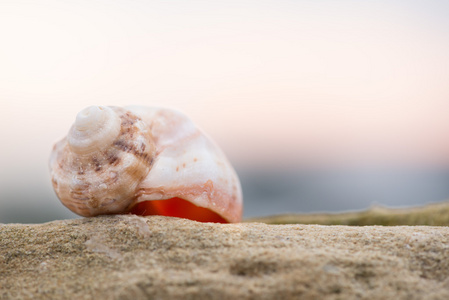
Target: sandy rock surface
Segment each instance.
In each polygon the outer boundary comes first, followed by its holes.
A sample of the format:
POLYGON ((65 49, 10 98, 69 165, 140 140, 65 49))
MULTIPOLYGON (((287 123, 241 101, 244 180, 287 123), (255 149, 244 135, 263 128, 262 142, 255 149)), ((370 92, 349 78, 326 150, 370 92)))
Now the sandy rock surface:
POLYGON ((60 221, 36 225, 9 224, 0 226, 0 299, 234 299, 449 299, 449 227, 382 227, 378 226, 360 227, 305 225, 269 225, 258 223, 230 224, 206 224, 180 219, 164 217, 140 217, 127 215, 60 221))

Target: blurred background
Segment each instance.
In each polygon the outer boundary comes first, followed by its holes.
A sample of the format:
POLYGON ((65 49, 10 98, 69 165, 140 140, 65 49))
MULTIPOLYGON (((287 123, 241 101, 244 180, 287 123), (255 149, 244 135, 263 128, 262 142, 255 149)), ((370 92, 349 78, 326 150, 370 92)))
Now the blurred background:
POLYGON ((51 187, 47 163, 52 145, 66 134, 78 111, 89 105, 125 105, 136 104, 174 107, 185 112, 222 147, 240 175, 245 198, 245 217, 259 216, 292 212, 332 212, 365 209, 375 204, 397 207, 419 205, 449 199, 449 1, 284 1, 196 1, 80 0, 0 0, 0 99, 2 115, 0 119, 0 222, 34 223, 76 217, 58 201, 51 187))

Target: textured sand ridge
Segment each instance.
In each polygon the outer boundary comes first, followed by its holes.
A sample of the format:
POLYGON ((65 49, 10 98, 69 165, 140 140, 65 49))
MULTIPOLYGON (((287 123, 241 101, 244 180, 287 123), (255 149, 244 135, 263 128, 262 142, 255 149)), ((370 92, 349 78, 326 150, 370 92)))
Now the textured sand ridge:
POLYGON ((375 226, 359 227, 307 225, 270 225, 258 223, 228 224, 200 223, 188 220, 157 216, 141 217, 129 216, 110 216, 53 222, 36 225, 9 224, 0 226, 0 299, 213 299, 444 299, 449 299, 449 228, 416 226, 387 227, 375 226))

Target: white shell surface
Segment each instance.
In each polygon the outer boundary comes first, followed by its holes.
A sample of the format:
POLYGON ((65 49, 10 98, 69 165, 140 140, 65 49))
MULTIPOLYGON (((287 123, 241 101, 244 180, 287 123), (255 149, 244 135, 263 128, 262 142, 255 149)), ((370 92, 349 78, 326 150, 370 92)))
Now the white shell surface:
POLYGON ((224 154, 219 147, 183 114, 174 110, 163 108, 154 108, 138 106, 125 107, 136 115, 140 116, 151 129, 156 147, 156 157, 152 169, 138 187, 138 193, 137 202, 152 200, 157 200, 178 197, 189 201, 198 206, 208 208, 232 222, 240 221, 242 212, 242 193, 240 184, 237 174, 224 154))

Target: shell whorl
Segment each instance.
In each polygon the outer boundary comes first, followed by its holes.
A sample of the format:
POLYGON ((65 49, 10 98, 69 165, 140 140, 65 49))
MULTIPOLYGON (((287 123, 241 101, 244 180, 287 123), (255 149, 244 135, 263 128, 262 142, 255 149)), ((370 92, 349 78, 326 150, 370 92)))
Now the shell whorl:
POLYGON ((120 132, 121 126, 121 118, 116 114, 112 108, 103 106, 91 106, 84 109, 76 115, 76 120, 74 124, 71 128, 67 138, 70 149, 74 152, 80 155, 87 155, 95 151, 100 151, 108 146, 116 139, 120 132))
POLYGON ((56 144, 50 158, 50 167, 53 186, 62 203, 73 211, 83 216, 117 213, 125 211, 134 204, 136 190, 138 185, 145 177, 152 167, 155 151, 153 138, 146 125, 138 116, 122 108, 116 107, 92 106, 83 110, 77 115, 75 123, 70 130, 68 136, 56 144))

